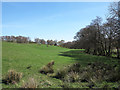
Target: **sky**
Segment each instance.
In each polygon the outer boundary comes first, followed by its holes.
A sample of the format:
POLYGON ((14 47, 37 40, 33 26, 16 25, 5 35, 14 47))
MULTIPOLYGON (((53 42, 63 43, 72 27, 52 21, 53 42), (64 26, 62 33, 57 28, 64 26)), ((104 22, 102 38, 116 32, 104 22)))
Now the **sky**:
POLYGON ((18 35, 29 37, 33 40, 36 38, 38 38, 48 40, 58 40, 73 41, 76 34, 80 29, 85 27, 85 26, 90 24, 92 20, 96 18, 96 16, 99 16, 103 18, 103 21, 105 21, 106 16, 108 12, 108 6, 111 4, 108 2, 3 2, 2 5, 2 36, 9 35, 20 36, 18 35))

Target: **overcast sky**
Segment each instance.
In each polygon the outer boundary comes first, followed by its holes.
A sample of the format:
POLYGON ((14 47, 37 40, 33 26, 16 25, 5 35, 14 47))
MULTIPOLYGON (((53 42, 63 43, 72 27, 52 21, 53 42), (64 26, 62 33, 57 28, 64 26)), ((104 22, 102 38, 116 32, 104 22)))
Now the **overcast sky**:
POLYGON ((84 2, 75 2, 77 3, 69 2, 21 2, 17 3, 13 2, 3 2, 2 7, 2 24, 3 26, 2 31, 2 35, 12 35, 16 36, 20 35, 24 36, 29 37, 33 40, 38 37, 38 38, 48 40, 46 39, 59 40, 72 41, 75 35, 79 30, 87 25, 89 25, 91 21, 92 20, 96 18, 96 16, 99 16, 103 18, 103 22, 105 19, 105 15, 107 15, 108 11, 108 6, 111 4, 108 2, 84 2))

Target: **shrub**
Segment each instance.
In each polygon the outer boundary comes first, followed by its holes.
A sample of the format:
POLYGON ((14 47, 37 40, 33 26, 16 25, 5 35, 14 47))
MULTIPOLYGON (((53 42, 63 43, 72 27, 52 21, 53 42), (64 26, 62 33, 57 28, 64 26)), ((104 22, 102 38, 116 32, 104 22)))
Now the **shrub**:
MULTIPOLYGON (((64 80, 65 78, 72 77, 68 75, 68 74, 72 73, 70 74, 74 76, 74 73, 76 76, 75 72, 76 73, 80 71, 80 64, 78 63, 74 63, 76 64, 69 65, 63 68, 65 69, 61 70, 58 70, 55 76, 54 77, 59 79, 63 79, 64 80)), ((69 81, 69 80, 68 79, 68 81, 69 81)))
POLYGON ((47 66, 43 66, 40 71, 40 73, 46 74, 49 73, 53 73, 54 72, 53 68, 47 66))
POLYGON ((38 84, 34 78, 29 78, 27 82, 23 82, 22 88, 37 88, 38 86, 38 84))
POLYGON ((53 67, 52 66, 54 65, 54 61, 49 62, 47 65, 44 66, 40 69, 40 73, 46 74, 49 73, 54 73, 53 67))
POLYGON ((62 80, 68 82, 83 82, 96 83, 96 82, 100 83, 104 81, 111 82, 113 82, 120 81, 120 66, 115 66, 115 67, 111 65, 105 64, 101 62, 96 62, 88 64, 88 66, 81 68, 80 69, 80 64, 78 63, 66 66, 66 67, 62 69, 64 70, 59 70, 55 75, 54 77, 62 80))
POLYGON ((63 80, 69 82, 75 82, 79 81, 80 77, 78 73, 74 72, 71 72, 65 76, 63 80))
POLYGON ((72 72, 71 71, 75 72, 79 72, 80 70, 80 63, 74 63, 76 64, 69 65, 68 68, 68 72, 72 72))
POLYGON ((53 60, 46 65, 48 67, 52 67, 54 65, 54 61, 53 60))
POLYGON ((22 73, 17 72, 14 70, 9 70, 8 72, 3 79, 3 83, 7 84, 11 83, 14 84, 18 82, 19 82, 22 77, 22 73))
POLYGON ((64 70, 58 70, 57 73, 52 77, 59 79, 63 79, 68 72, 66 68, 62 69, 64 70))

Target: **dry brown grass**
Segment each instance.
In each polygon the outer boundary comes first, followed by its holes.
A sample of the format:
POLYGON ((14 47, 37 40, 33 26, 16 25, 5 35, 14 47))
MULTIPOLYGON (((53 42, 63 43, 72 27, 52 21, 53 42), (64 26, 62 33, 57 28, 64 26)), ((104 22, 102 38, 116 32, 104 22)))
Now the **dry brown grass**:
POLYGON ((20 81, 20 80, 22 77, 22 73, 17 72, 14 70, 9 70, 7 74, 3 77, 3 83, 8 84, 10 83, 15 84, 20 81))
POLYGON ((38 85, 37 81, 33 78, 29 78, 27 82, 22 81, 24 82, 23 83, 22 88, 37 88, 38 86, 38 85))

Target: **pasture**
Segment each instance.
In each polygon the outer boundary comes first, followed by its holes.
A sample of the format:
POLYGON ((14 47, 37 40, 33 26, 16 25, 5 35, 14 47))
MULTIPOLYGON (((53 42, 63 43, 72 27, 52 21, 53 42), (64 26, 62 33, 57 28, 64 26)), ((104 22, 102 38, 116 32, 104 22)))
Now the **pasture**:
MULTIPOLYGON (((50 46, 34 44, 22 44, 6 42, 3 42, 2 45, 2 73, 3 77, 5 76, 9 69, 10 70, 14 70, 23 74, 23 76, 19 82, 15 84, 6 84, 2 83, 3 88, 21 88, 24 82, 28 81, 30 77, 31 78, 34 78, 38 85, 38 88, 63 88, 64 85, 64 87, 77 88, 88 88, 87 84, 88 84, 87 82, 83 82, 67 83, 62 81, 62 80, 50 77, 48 75, 42 74, 38 71, 40 70, 42 66, 47 64, 51 61, 54 60, 55 64, 53 66, 54 71, 57 72, 57 70, 61 70, 67 65, 68 65, 79 62, 81 65, 81 67, 85 67, 91 62, 97 62, 95 61, 103 62, 110 65, 115 66, 113 65, 118 65, 118 62, 119 60, 115 58, 106 57, 104 56, 100 56, 90 55, 83 52, 85 50, 81 49, 69 49, 56 46, 50 46)), ((118 87, 120 83, 118 82, 112 82, 106 83, 108 82, 101 82, 103 83, 99 83, 95 86, 100 87, 104 87, 102 86, 107 85, 110 87, 118 87)))

